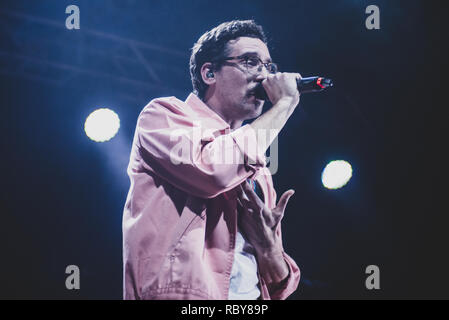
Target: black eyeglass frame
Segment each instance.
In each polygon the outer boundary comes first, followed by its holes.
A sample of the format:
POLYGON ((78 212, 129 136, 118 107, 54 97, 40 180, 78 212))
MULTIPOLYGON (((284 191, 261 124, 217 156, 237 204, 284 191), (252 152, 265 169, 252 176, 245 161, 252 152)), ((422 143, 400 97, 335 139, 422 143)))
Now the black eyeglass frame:
POLYGON ((278 66, 276 63, 270 62, 264 63, 259 57, 251 55, 245 54, 239 56, 227 57, 216 60, 214 62, 218 63, 219 62, 233 60, 244 60, 245 66, 249 71, 251 66, 252 67, 256 67, 256 65, 252 66, 249 65, 248 62, 251 59, 257 59, 258 63, 257 64, 257 72, 261 72, 262 71, 261 67, 264 66, 269 73, 274 74, 278 72, 279 70, 278 66), (275 68, 270 70, 270 67, 274 67, 275 68))

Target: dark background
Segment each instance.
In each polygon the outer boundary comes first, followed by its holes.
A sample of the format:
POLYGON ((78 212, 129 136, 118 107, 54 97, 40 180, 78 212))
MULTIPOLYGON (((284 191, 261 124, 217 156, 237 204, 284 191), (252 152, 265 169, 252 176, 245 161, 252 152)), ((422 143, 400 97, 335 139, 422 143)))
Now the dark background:
POLYGON ((302 96, 300 106, 279 136, 279 170, 273 177, 278 195, 291 187, 297 191, 289 203, 283 225, 285 250, 296 260, 302 271, 300 287, 289 299, 394 298, 448 298, 447 176, 442 154, 447 147, 446 133, 445 100, 448 52, 445 48, 448 37, 444 1, 385 0, 295 1, 214 1, 72 0, 10 0, 0 2, 0 76, 1 134, 0 299, 122 299, 122 212, 129 185, 126 169, 137 117, 143 106, 155 97, 174 95, 184 100, 191 89, 188 67, 189 50, 201 34, 224 21, 253 18, 264 27, 269 37, 271 54, 283 71, 300 72, 303 76, 322 75, 334 79, 335 87, 323 93, 302 96), (100 107, 112 108, 121 118, 121 129, 113 140, 101 144, 89 140, 83 130, 84 121, 91 112, 100 107), (337 159, 349 160, 354 170, 354 176, 344 188, 333 192, 321 185, 321 171, 328 162, 337 159), (70 291, 65 288, 65 267, 71 264, 79 265, 81 272, 81 289, 70 291), (380 7, 381 30, 365 29, 365 8, 372 3, 380 7), (370 291, 365 288, 365 268, 370 264, 379 265, 381 289, 370 291), (81 30, 67 30, 65 8, 71 4, 80 6, 81 30))

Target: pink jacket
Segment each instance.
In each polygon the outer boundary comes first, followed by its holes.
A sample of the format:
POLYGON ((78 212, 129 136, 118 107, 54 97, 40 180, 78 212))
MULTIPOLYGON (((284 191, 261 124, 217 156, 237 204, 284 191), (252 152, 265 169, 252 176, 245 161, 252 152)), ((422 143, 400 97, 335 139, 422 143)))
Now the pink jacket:
MULTIPOLYGON (((276 203, 276 195, 269 170, 265 167, 265 157, 257 153, 257 143, 252 127, 246 125, 231 132, 228 124, 209 108, 193 93, 184 102, 174 97, 155 99, 144 108, 139 116, 133 142, 128 169, 130 188, 124 209, 123 228, 124 299, 227 299, 234 254, 234 247, 237 229, 237 216, 236 187, 248 178, 258 180, 264 195, 266 204, 272 209, 276 203), (217 162, 225 154, 244 161, 217 162)), ((262 299, 284 299, 294 292, 299 284, 300 272, 295 262, 284 252, 284 258, 290 270, 289 278, 281 284, 273 283, 267 275, 259 274, 262 295, 262 299)))

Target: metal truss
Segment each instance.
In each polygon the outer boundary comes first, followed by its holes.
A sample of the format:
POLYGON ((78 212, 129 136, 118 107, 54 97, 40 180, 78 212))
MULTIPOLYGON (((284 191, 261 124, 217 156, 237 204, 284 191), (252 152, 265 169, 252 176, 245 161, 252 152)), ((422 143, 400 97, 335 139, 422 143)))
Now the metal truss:
POLYGON ((19 12, 7 10, 0 10, 0 74, 38 81, 62 88, 67 87, 79 82, 101 81, 112 90, 122 92, 125 98, 141 102, 152 91, 179 93, 189 90, 188 82, 180 79, 188 79, 188 52, 181 52, 177 50, 152 43, 148 43, 120 37, 116 35, 86 28, 82 26, 79 30, 67 30, 65 26, 65 20, 58 21, 19 12))

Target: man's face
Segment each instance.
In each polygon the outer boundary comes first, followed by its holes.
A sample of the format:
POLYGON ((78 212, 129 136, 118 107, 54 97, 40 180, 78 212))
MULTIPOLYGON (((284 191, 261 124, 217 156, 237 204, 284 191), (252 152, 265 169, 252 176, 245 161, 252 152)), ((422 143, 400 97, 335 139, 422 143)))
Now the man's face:
MULTIPOLYGON (((254 93, 254 89, 266 78, 268 73, 265 67, 262 71, 251 74, 245 67, 245 63, 242 60, 236 59, 234 60, 226 61, 223 65, 220 70, 215 72, 216 84, 215 93, 223 106, 222 111, 226 116, 227 119, 234 120, 244 120, 256 118, 261 114, 264 102, 255 98, 254 93)), ((234 40, 229 41, 227 45, 227 57, 232 57, 246 55, 259 57, 263 62, 271 62, 269 51, 265 43, 259 39, 247 37, 241 37, 234 40)))

